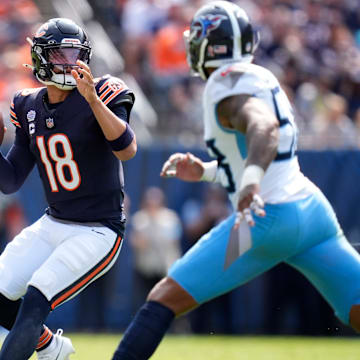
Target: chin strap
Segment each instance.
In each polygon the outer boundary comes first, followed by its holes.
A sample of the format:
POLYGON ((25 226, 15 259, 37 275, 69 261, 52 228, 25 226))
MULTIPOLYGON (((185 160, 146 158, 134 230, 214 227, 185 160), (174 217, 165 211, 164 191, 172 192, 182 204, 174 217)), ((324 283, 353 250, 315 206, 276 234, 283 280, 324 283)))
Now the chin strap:
POLYGON ((26 41, 32 46, 34 45, 32 39, 28 37, 26 37, 26 41))
POLYGON ((23 66, 24 67, 33 71, 34 69, 34 67, 32 65, 28 64, 22 64, 23 66))

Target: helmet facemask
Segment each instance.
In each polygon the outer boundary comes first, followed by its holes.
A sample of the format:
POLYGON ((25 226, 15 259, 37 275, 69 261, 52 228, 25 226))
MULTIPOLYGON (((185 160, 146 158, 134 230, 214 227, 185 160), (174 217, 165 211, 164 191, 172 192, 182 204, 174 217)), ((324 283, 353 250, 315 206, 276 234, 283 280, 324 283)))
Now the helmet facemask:
POLYGON ((32 50, 32 58, 35 71, 35 75, 39 81, 46 85, 53 85, 64 90, 70 90, 76 88, 76 82, 74 78, 71 74, 71 70, 78 68, 76 61, 79 60, 89 64, 91 48, 80 44, 50 44, 48 45, 33 45, 32 50))
POLYGON ((71 73, 71 69, 78 69, 77 60, 80 60, 87 64, 90 62, 91 54, 91 47, 86 32, 71 20, 64 18, 55 18, 49 20, 40 27, 35 34, 32 40, 28 37, 27 40, 31 46, 32 65, 24 65, 32 69, 35 76, 40 82, 46 85, 53 85, 62 90, 73 90, 76 86, 76 82, 71 73))

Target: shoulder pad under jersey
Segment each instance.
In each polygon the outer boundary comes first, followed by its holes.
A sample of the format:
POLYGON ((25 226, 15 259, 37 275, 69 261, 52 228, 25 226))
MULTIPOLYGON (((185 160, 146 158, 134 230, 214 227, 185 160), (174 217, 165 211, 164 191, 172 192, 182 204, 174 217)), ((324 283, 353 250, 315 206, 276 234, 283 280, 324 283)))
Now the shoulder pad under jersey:
POLYGON ((227 97, 243 94, 249 94, 255 96, 261 92, 266 91, 278 85, 278 82, 274 75, 268 70, 260 66, 244 63, 237 63, 222 67, 212 74, 208 81, 207 88, 207 96, 209 96, 211 101, 217 103, 227 97))
POLYGON ((23 103, 28 96, 32 95, 36 96, 43 87, 39 87, 41 88, 28 88, 17 91, 14 96, 10 106, 10 120, 15 127, 21 128, 21 124, 18 117, 18 112, 19 112, 23 103))

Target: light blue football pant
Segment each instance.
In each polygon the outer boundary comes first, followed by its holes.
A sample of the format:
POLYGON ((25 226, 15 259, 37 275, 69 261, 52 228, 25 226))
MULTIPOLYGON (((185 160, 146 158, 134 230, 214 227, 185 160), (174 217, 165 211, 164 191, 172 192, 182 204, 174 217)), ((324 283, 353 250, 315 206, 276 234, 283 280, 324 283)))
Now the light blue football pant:
POLYGON ((169 276, 178 283, 200 304, 242 285, 281 262, 291 265, 307 277, 333 308, 337 317, 345 324, 349 324, 349 314, 351 306, 360 303, 360 256, 344 237, 333 210, 325 197, 320 192, 298 201, 279 204, 265 204, 266 216, 262 218, 254 216, 256 225, 250 229, 244 222, 238 232, 232 230, 235 214, 229 217, 202 237, 182 258, 175 262, 169 271, 169 276))

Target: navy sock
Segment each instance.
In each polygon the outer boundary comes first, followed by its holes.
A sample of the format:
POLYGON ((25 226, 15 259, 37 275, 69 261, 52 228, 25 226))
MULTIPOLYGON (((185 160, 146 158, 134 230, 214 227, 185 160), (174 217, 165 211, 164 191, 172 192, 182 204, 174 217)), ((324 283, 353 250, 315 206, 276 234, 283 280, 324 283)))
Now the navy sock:
POLYGON ((29 359, 34 351, 38 342, 39 336, 43 329, 43 323, 50 312, 51 309, 50 304, 43 294, 35 288, 30 286, 24 298, 14 325, 5 340, 0 353, 0 360, 18 360, 29 359))
POLYGON ((131 323, 128 327, 112 359, 113 360, 145 360, 149 359, 161 341, 164 335, 170 326, 175 316, 173 311, 159 303, 152 301, 148 301, 139 310, 131 323))
POLYGON ((14 301, 10 300, 4 296, 5 295, 0 294, 0 325, 4 327, 5 329, 10 330, 14 324, 16 319, 17 314, 19 310, 22 301, 21 299, 14 301))

